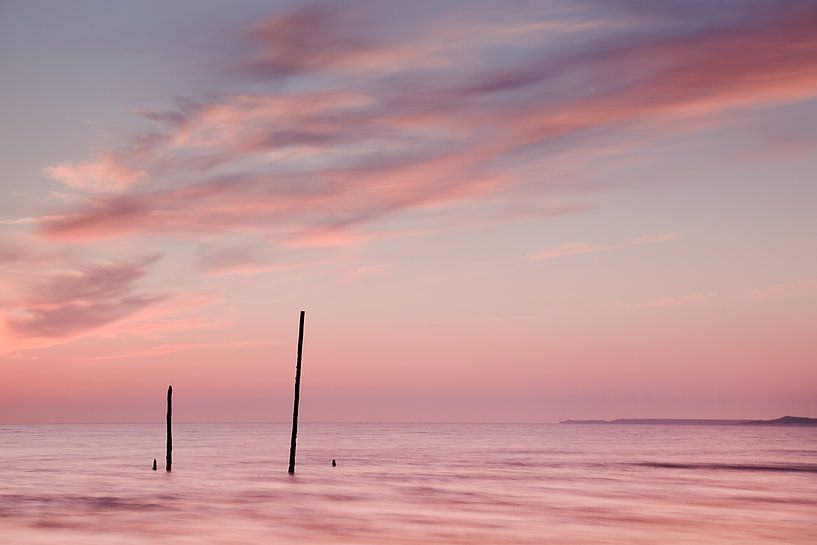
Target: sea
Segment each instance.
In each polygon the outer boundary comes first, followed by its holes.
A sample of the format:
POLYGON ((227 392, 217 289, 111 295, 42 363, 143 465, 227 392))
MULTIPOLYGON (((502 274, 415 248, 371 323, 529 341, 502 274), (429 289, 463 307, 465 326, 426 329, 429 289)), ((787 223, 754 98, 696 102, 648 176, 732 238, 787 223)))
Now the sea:
POLYGON ((262 423, 174 424, 172 473, 164 471, 165 427, 161 424, 0 425, 0 545, 379 544, 604 544, 695 545, 817 544, 817 427, 769 426, 498 424, 400 424, 302 423, 299 430, 296 475, 287 475, 290 427, 286 424, 262 423), (155 457, 159 471, 151 469, 155 457))

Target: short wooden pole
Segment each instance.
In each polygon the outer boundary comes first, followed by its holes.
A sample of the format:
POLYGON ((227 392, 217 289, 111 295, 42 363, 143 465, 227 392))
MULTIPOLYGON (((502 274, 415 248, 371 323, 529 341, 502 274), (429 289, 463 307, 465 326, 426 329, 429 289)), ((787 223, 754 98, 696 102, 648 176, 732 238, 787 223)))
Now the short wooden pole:
POLYGON ((288 473, 293 476, 295 472, 296 440, 297 434, 300 387, 302 353, 304 326, 305 311, 300 311, 299 333, 297 353, 294 400, 293 419, 291 437, 291 445, 290 449, 288 473))
POLYGON ((171 428, 172 406, 172 386, 169 386, 167 393, 167 412, 166 419, 167 431, 166 454, 166 471, 170 473, 172 465, 172 433, 171 428))

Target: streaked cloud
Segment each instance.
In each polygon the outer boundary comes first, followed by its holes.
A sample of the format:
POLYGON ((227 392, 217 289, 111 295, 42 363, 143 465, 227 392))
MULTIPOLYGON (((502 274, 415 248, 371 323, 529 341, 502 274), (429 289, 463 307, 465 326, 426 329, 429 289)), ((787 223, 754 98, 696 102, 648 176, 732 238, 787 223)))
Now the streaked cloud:
POLYGON ((606 250, 603 246, 594 244, 578 243, 564 243, 546 250, 535 252, 529 255, 528 259, 532 261, 547 260, 562 257, 574 255, 599 252, 606 250))
POLYGON ((330 262, 336 258, 323 256, 319 257, 310 252, 282 250, 277 249, 273 251, 266 248, 263 241, 244 242, 230 244, 211 244, 201 245, 197 251, 197 262, 198 270, 210 276, 243 275, 249 275, 268 272, 283 272, 330 262))
POLYGON ((803 297, 811 297, 817 295, 817 281, 800 281, 794 281, 774 284, 758 288, 745 289, 737 292, 696 292, 685 295, 658 299, 639 304, 626 306, 627 308, 644 309, 683 307, 715 303, 743 303, 748 304, 803 297))
POLYGON ((378 264, 372 264, 368 265, 362 265, 345 271, 342 278, 344 283, 351 284, 365 282, 370 282, 385 275, 390 268, 388 265, 378 264))
POLYGON ((259 340, 244 341, 207 342, 191 343, 173 343, 161 344, 150 348, 92 357, 88 360, 112 360, 135 359, 147 359, 169 355, 181 352, 185 352, 199 350, 231 350, 276 345, 281 341, 259 340))
MULTIPOLYGON (((318 3, 280 10, 230 33, 217 45, 226 60, 210 90, 164 105, 144 105, 138 110, 140 127, 115 134, 82 158, 46 166, 43 173, 69 190, 42 214, 4 220, 2 224, 35 228, 45 241, 90 243, 128 238, 129 247, 149 246, 147 238, 175 238, 194 243, 193 273, 211 277, 289 270, 331 260, 338 252, 362 248, 379 239, 415 232, 416 236, 498 221, 544 220, 591 209, 585 203, 604 187, 575 184, 570 173, 589 158, 617 149, 623 156, 636 154, 652 135, 728 123, 731 111, 799 102, 817 96, 816 6, 809 2, 729 4, 716 9, 701 4, 685 5, 670 1, 643 9, 638 2, 546 4, 508 10, 501 4, 482 3, 465 13, 435 7, 436 18, 409 4, 398 25, 378 4, 318 3)), ((135 290, 135 282, 151 273, 149 262, 129 267, 93 267, 55 276, 17 302, 8 329, 17 337, 68 336, 132 317, 161 301, 135 290)), ((676 240, 675 233, 658 233, 615 244, 575 240, 532 252, 524 259, 542 261, 676 240)), ((341 280, 378 275, 389 265, 351 265, 341 280)))
POLYGON ((740 295, 739 300, 746 302, 759 302, 802 297, 808 297, 817 295, 817 280, 804 281, 804 280, 793 281, 769 285, 764 287, 746 290, 740 295))
POLYGON ((631 306, 630 308, 638 308, 642 309, 657 308, 664 308, 683 307, 708 303, 723 300, 722 296, 713 292, 696 292, 690 294, 674 297, 661 298, 641 304, 631 306))
POLYGON ((25 251, 18 246, 0 242, 0 269, 18 262, 25 256, 25 251))
POLYGON ((549 260, 568 256, 609 251, 624 248, 649 244, 655 244, 673 241, 681 238, 679 234, 675 233, 657 233, 659 234, 645 235, 641 236, 631 241, 619 244, 607 245, 588 243, 573 242, 560 244, 551 248, 534 252, 528 255, 527 261, 536 261, 549 260))
MULTIPOLYGON (((250 40, 238 64, 262 82, 293 81, 285 89, 276 83, 268 92, 230 93, 184 101, 175 109, 146 111, 152 127, 96 163, 63 163, 47 171, 69 185, 92 192, 113 186, 123 194, 93 199, 42 225, 47 236, 64 240, 89 240, 147 233, 207 234, 242 231, 258 232, 283 245, 347 245, 366 227, 371 238, 379 222, 394 215, 514 196, 520 206, 532 197, 548 201, 550 183, 546 176, 517 175, 525 161, 537 163, 557 158, 561 149, 588 147, 634 127, 659 133, 669 124, 699 118, 721 123, 723 111, 797 101, 817 95, 817 69, 812 61, 817 51, 813 30, 817 10, 809 2, 789 2, 783 10, 763 2, 741 9, 719 9, 715 15, 691 5, 682 25, 672 26, 680 12, 672 1, 626 24, 629 4, 611 5, 600 15, 579 4, 560 18, 545 10, 520 11, 518 21, 489 4, 450 27, 408 17, 398 34, 377 26, 379 10, 319 3, 276 14, 247 28, 236 41, 250 40), (544 29, 565 25, 575 30, 569 46, 557 47, 544 29), (487 42, 465 38, 473 28, 484 28, 492 16, 498 21, 487 42), (433 44, 434 56, 406 52, 407 43, 421 49, 433 44), (139 171, 111 159, 124 157, 139 171), (318 76, 318 87, 304 84, 318 76)), ((225 87, 241 86, 245 72, 237 71, 225 87)))
POLYGON ((72 189, 92 193, 118 193, 124 191, 146 175, 144 171, 128 166, 115 154, 108 153, 103 155, 95 161, 82 163, 63 163, 48 167, 43 170, 45 175, 62 183, 72 189))
POLYGON ((680 239, 680 235, 677 233, 666 232, 664 233, 659 233, 641 236, 632 242, 633 245, 652 244, 657 243, 668 242, 680 239))
POLYGON ((166 296, 136 293, 136 282, 147 275, 150 267, 159 258, 158 254, 125 261, 88 265, 74 270, 53 274, 42 280, 35 281, 13 300, 7 301, 5 305, 8 310, 4 317, 8 333, 15 338, 63 338, 81 335, 130 316, 163 300, 166 296))

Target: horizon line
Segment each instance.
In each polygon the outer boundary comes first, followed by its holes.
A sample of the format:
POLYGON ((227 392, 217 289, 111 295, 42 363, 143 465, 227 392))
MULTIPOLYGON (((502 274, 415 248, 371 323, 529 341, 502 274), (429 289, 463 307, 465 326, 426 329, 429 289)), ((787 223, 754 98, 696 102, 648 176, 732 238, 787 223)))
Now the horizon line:
MULTIPOLYGON (((809 416, 797 416, 788 414, 775 417, 735 418, 715 418, 711 417, 703 418, 675 417, 621 417, 604 419, 598 418, 570 418, 557 421, 475 421, 456 420, 446 421, 399 420, 391 421, 341 420, 309 420, 300 422, 307 424, 425 424, 434 425, 457 424, 482 424, 486 425, 503 424, 534 425, 556 425, 566 422, 586 422, 590 421, 611 422, 618 420, 644 420, 667 421, 671 420, 686 421, 743 421, 772 420, 786 417, 809 418, 817 418, 809 416)), ((90 421, 72 422, 0 422, 0 426, 49 425, 164 425, 164 421, 124 421, 94 422, 90 421)), ((228 420, 224 421, 202 420, 174 420, 174 424, 292 424, 288 421, 248 420, 228 420)))

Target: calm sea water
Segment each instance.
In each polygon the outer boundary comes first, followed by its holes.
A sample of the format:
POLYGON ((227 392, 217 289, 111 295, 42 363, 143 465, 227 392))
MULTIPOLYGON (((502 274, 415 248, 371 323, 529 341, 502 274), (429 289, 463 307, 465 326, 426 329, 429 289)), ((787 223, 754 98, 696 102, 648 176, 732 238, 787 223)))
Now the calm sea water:
POLYGON ((66 425, 0 426, 0 543, 5 544, 330 544, 694 544, 817 544, 817 428, 779 427, 373 424, 303 424, 299 438, 298 475, 291 479, 286 473, 289 428, 283 424, 175 424, 174 429, 174 472, 164 473, 164 429, 162 425, 66 425), (149 469, 155 456, 160 471, 149 469))

